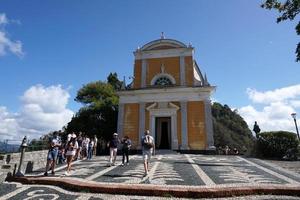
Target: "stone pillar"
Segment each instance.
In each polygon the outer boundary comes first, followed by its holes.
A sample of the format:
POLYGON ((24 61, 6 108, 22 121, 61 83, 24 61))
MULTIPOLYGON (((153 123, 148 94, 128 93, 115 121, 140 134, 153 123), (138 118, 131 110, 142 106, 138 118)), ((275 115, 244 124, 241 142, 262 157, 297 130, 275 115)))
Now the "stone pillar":
POLYGON ((155 138, 155 130, 156 132, 155 127, 155 117, 153 114, 152 116, 150 112, 150 131, 151 135, 154 139, 154 141, 156 141, 155 138))
POLYGON ((138 148, 141 148, 141 139, 144 133, 145 129, 145 103, 143 102, 141 103, 139 103, 139 133, 138 144, 138 148))
POLYGON ((147 66, 147 61, 144 59, 142 59, 142 63, 141 78, 141 88, 147 87, 146 86, 146 80, 147 66))
POLYGON ((171 126, 172 138, 171 136, 172 140, 171 149, 174 150, 178 150, 178 144, 177 129, 177 115, 175 114, 174 113, 171 117, 171 126))
POLYGON ((212 113, 211 112, 211 102, 208 98, 207 100, 204 100, 205 110, 205 122, 206 136, 207 142, 206 140, 207 145, 207 149, 210 150, 215 150, 214 144, 213 131, 212 113))
POLYGON ((186 101, 182 101, 180 102, 181 108, 181 150, 187 150, 189 149, 188 144, 188 138, 187 131, 188 133, 187 124, 187 103, 186 101))
POLYGON ((181 86, 185 86, 186 84, 185 68, 185 58, 184 56, 180 56, 180 84, 181 86))
POLYGON ((124 115, 124 104, 120 103, 119 105, 118 116, 118 120, 117 131, 119 135, 119 138, 123 138, 123 131, 124 115))

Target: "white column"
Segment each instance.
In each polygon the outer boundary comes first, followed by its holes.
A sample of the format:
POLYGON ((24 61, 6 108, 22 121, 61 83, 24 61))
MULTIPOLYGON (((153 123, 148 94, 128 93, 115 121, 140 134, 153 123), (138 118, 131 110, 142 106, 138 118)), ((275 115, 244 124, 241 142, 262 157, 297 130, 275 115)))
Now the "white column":
POLYGON ((171 126, 172 140, 171 149, 174 150, 178 150, 178 144, 177 129, 177 115, 175 114, 171 116, 171 126))
POLYGON ((180 102, 181 108, 181 150, 185 150, 189 149, 188 146, 187 124, 187 103, 186 101, 182 101, 180 102))
POLYGON ((207 144, 207 148, 209 149, 213 149, 215 148, 214 146, 213 129, 212 115, 211 110, 211 104, 210 100, 206 99, 208 100, 204 100, 205 110, 205 124, 207 144))
POLYGON ((181 86, 185 86, 186 84, 185 69, 185 58, 184 56, 180 56, 180 84, 181 86))
POLYGON ((147 87, 146 86, 146 79, 147 65, 147 61, 144 59, 142 59, 142 63, 141 78, 141 88, 147 87))
POLYGON ((141 147, 141 139, 145 130, 145 103, 143 102, 141 103, 139 103, 139 137, 138 146, 141 147))
POLYGON ((119 104, 118 116, 118 120, 117 131, 119 135, 120 138, 124 137, 123 136, 123 131, 124 115, 124 104, 122 103, 119 104))
POLYGON ((150 132, 152 136, 154 139, 155 142, 155 130, 156 132, 155 127, 155 117, 156 116, 152 115, 150 117, 150 132))

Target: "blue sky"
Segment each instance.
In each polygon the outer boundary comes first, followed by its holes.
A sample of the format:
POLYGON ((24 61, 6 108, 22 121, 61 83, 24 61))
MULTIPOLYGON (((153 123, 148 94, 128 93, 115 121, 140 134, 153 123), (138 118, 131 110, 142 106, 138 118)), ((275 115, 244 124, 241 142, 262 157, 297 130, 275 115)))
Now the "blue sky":
POLYGON ((195 57, 202 72, 206 73, 211 84, 218 87, 212 99, 237 109, 250 125, 257 119, 263 130, 287 130, 294 131, 294 125, 289 113, 300 111, 300 63, 295 62, 295 48, 299 39, 294 28, 297 21, 289 21, 277 24, 276 19, 277 13, 260 8, 261 1, 252 0, 208 1, 189 0, 143 1, 136 0, 120 1, 51 1, 27 0, 29 1, 1 0, 0 5, 0 44, 0 138, 16 138, 20 135, 29 133, 36 137, 43 133, 60 127, 69 120, 70 116, 79 109, 81 105, 73 101, 77 91, 82 85, 94 80, 105 80, 109 72, 117 72, 121 80, 133 74, 133 50, 152 40, 158 39, 162 30, 166 37, 192 44, 196 48, 195 57))

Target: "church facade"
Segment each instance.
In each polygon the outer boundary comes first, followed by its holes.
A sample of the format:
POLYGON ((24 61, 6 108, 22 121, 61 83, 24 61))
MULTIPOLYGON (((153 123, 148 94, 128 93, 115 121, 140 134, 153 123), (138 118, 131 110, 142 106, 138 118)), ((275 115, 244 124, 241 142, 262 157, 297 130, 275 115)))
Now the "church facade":
POLYGON ((206 76, 203 76, 194 58, 194 48, 179 41, 171 39, 167 39, 163 38, 155 40, 148 43, 137 49, 134 53, 134 71, 133 82, 128 87, 118 91, 119 98, 118 131, 120 137, 127 135, 133 141, 133 149, 141 150, 141 138, 147 128, 155 140, 156 149, 166 149, 186 151, 187 150, 209 150, 214 147, 212 117, 211 112, 211 102, 210 97, 215 88, 208 83, 206 76))

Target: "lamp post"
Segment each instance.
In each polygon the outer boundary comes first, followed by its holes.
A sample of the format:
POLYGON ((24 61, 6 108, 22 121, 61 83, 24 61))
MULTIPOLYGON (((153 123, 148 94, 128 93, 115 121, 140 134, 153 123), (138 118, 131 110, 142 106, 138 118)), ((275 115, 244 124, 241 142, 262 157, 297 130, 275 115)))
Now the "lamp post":
POLYGON ((21 153, 20 160, 17 173, 16 172, 16 176, 21 177, 19 176, 24 176, 23 171, 22 173, 22 168, 23 160, 25 152, 25 148, 27 147, 27 137, 25 136, 22 141, 21 146, 20 144, 21 153))
POLYGON ((299 132, 296 119, 296 113, 292 113, 291 115, 294 120, 295 125, 298 138, 299 141, 300 139, 299 132))

